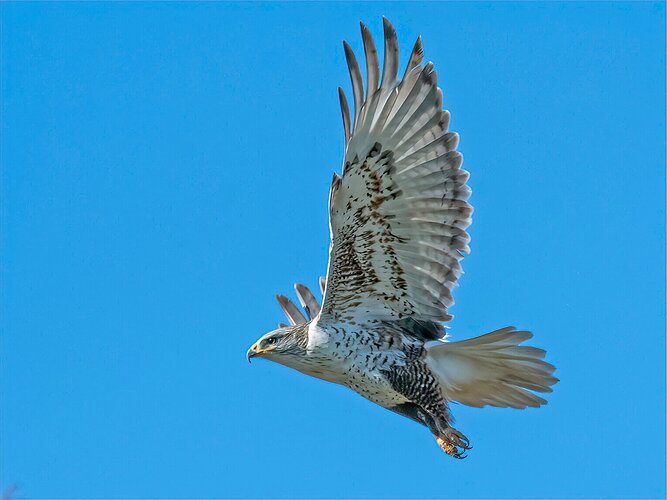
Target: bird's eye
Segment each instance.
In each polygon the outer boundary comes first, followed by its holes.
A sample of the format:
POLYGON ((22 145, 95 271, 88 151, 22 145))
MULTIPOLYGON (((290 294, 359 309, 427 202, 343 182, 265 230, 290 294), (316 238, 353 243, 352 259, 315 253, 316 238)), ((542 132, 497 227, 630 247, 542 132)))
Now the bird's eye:
POLYGON ((271 345, 276 343, 276 339, 275 337, 271 337, 267 339, 267 343, 271 345))

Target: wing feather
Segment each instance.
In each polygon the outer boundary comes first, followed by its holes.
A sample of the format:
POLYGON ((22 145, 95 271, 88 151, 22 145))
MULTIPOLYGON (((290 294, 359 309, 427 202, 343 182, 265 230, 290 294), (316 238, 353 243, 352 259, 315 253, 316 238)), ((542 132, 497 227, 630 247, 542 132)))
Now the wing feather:
POLYGON ((295 284, 294 287, 299 301, 306 312, 310 320, 319 313, 321 307, 319 303, 311 291, 305 286, 301 284, 295 284))
POLYGON ((394 85, 397 77, 399 61, 399 50, 397 36, 393 27, 386 17, 383 17, 384 39, 384 62, 382 80, 380 85, 383 89, 394 85))
POLYGON ((406 76, 415 68, 421 65, 423 58, 423 53, 422 40, 420 35, 415 43, 408 62, 403 80, 405 80, 406 76))
MULTIPOLYGON (((290 324, 293 325, 305 323, 319 314, 321 307, 317 299, 307 286, 298 283, 293 285, 299 301, 306 314, 305 316, 297 306, 288 298, 282 295, 275 295, 281 308, 285 314, 290 324)), ((320 286, 323 294, 324 278, 321 277, 319 281, 320 286)), ((280 329, 287 325, 280 323, 280 329)))
POLYGON ((330 225, 332 240, 328 270, 321 314, 340 320, 367 318, 390 320, 412 317, 424 321, 446 321, 452 317, 447 310, 453 303, 452 290, 462 273, 460 262, 464 253, 469 252, 469 237, 466 230, 471 221, 472 208, 467 202, 471 190, 466 184, 469 174, 461 169, 462 155, 456 151, 459 135, 449 131, 450 113, 442 109, 443 94, 437 85, 437 74, 431 62, 424 65, 421 38, 417 38, 402 80, 397 80, 399 51, 395 29, 384 19, 384 62, 381 81, 377 51, 370 31, 362 23, 361 28, 367 72, 365 97, 357 59, 348 43, 344 44, 354 95, 354 123, 351 127, 344 117, 350 115, 344 95, 340 92, 346 141, 342 177, 334 177, 330 199, 330 225))
POLYGON ((371 32, 362 22, 360 24, 366 60, 367 80, 366 96, 369 101, 373 96, 378 87, 379 79, 379 63, 377 51, 371 32))
POLYGON ((277 295, 276 297, 282 309, 289 321, 291 325, 306 323, 307 319, 294 303, 289 299, 282 295, 277 295))
POLYGON ((350 139, 351 135, 351 124, 349 106, 343 89, 339 87, 339 97, 344 128, 344 134, 346 143, 350 139))
POLYGON ((344 50, 348 66, 353 91, 354 109, 354 127, 356 127, 358 122, 359 114, 363 105, 364 97, 363 85, 361 73, 356 57, 352 49, 348 43, 344 40, 344 50))

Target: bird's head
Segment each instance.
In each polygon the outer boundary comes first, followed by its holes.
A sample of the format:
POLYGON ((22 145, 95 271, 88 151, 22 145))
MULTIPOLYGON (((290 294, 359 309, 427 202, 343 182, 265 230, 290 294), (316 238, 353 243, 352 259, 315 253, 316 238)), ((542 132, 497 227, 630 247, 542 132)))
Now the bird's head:
POLYGON ((253 357, 260 357, 283 364, 292 365, 289 360, 298 357, 302 357, 305 353, 305 349, 307 342, 307 324, 290 326, 277 329, 262 336, 247 352, 247 358, 249 362, 253 357))

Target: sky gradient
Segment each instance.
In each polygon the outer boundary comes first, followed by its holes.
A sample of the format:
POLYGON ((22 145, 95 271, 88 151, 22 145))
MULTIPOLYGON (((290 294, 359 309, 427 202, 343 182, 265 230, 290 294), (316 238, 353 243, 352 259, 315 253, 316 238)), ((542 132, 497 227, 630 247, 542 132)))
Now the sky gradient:
POLYGON ((661 498, 665 495, 665 3, 302 3, 294 4, 2 3, 1 115, 0 489, 18 482, 23 498, 200 497, 420 497, 661 498), (360 57, 359 19, 380 38, 382 14, 397 28, 403 68, 415 38, 422 34, 426 59, 434 61, 473 190, 472 254, 466 259, 450 327, 455 340, 512 325, 535 332, 532 344, 546 349, 561 381, 544 409, 523 411, 453 407, 458 426, 475 446, 466 461, 445 457, 425 428, 371 404, 350 391, 266 362, 246 363, 245 352, 252 342, 283 320, 273 294, 288 293, 297 280, 314 288, 327 263, 327 199, 332 170, 340 168, 344 140, 336 87, 350 88, 341 41, 347 39, 360 57))

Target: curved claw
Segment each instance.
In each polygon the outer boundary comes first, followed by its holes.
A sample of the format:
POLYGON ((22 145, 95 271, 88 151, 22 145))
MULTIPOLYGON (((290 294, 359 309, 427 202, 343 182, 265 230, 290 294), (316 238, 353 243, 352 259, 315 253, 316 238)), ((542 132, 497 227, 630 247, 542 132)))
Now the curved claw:
POLYGON ((464 435, 455 429, 450 427, 441 435, 436 437, 436 440, 441 449, 451 456, 457 459, 463 459, 468 457, 466 452, 472 448, 469 439, 464 435))
POLYGON ((457 445, 465 450, 469 450, 473 448, 469 444, 466 439, 466 442, 460 441, 462 442, 457 443, 457 445))

